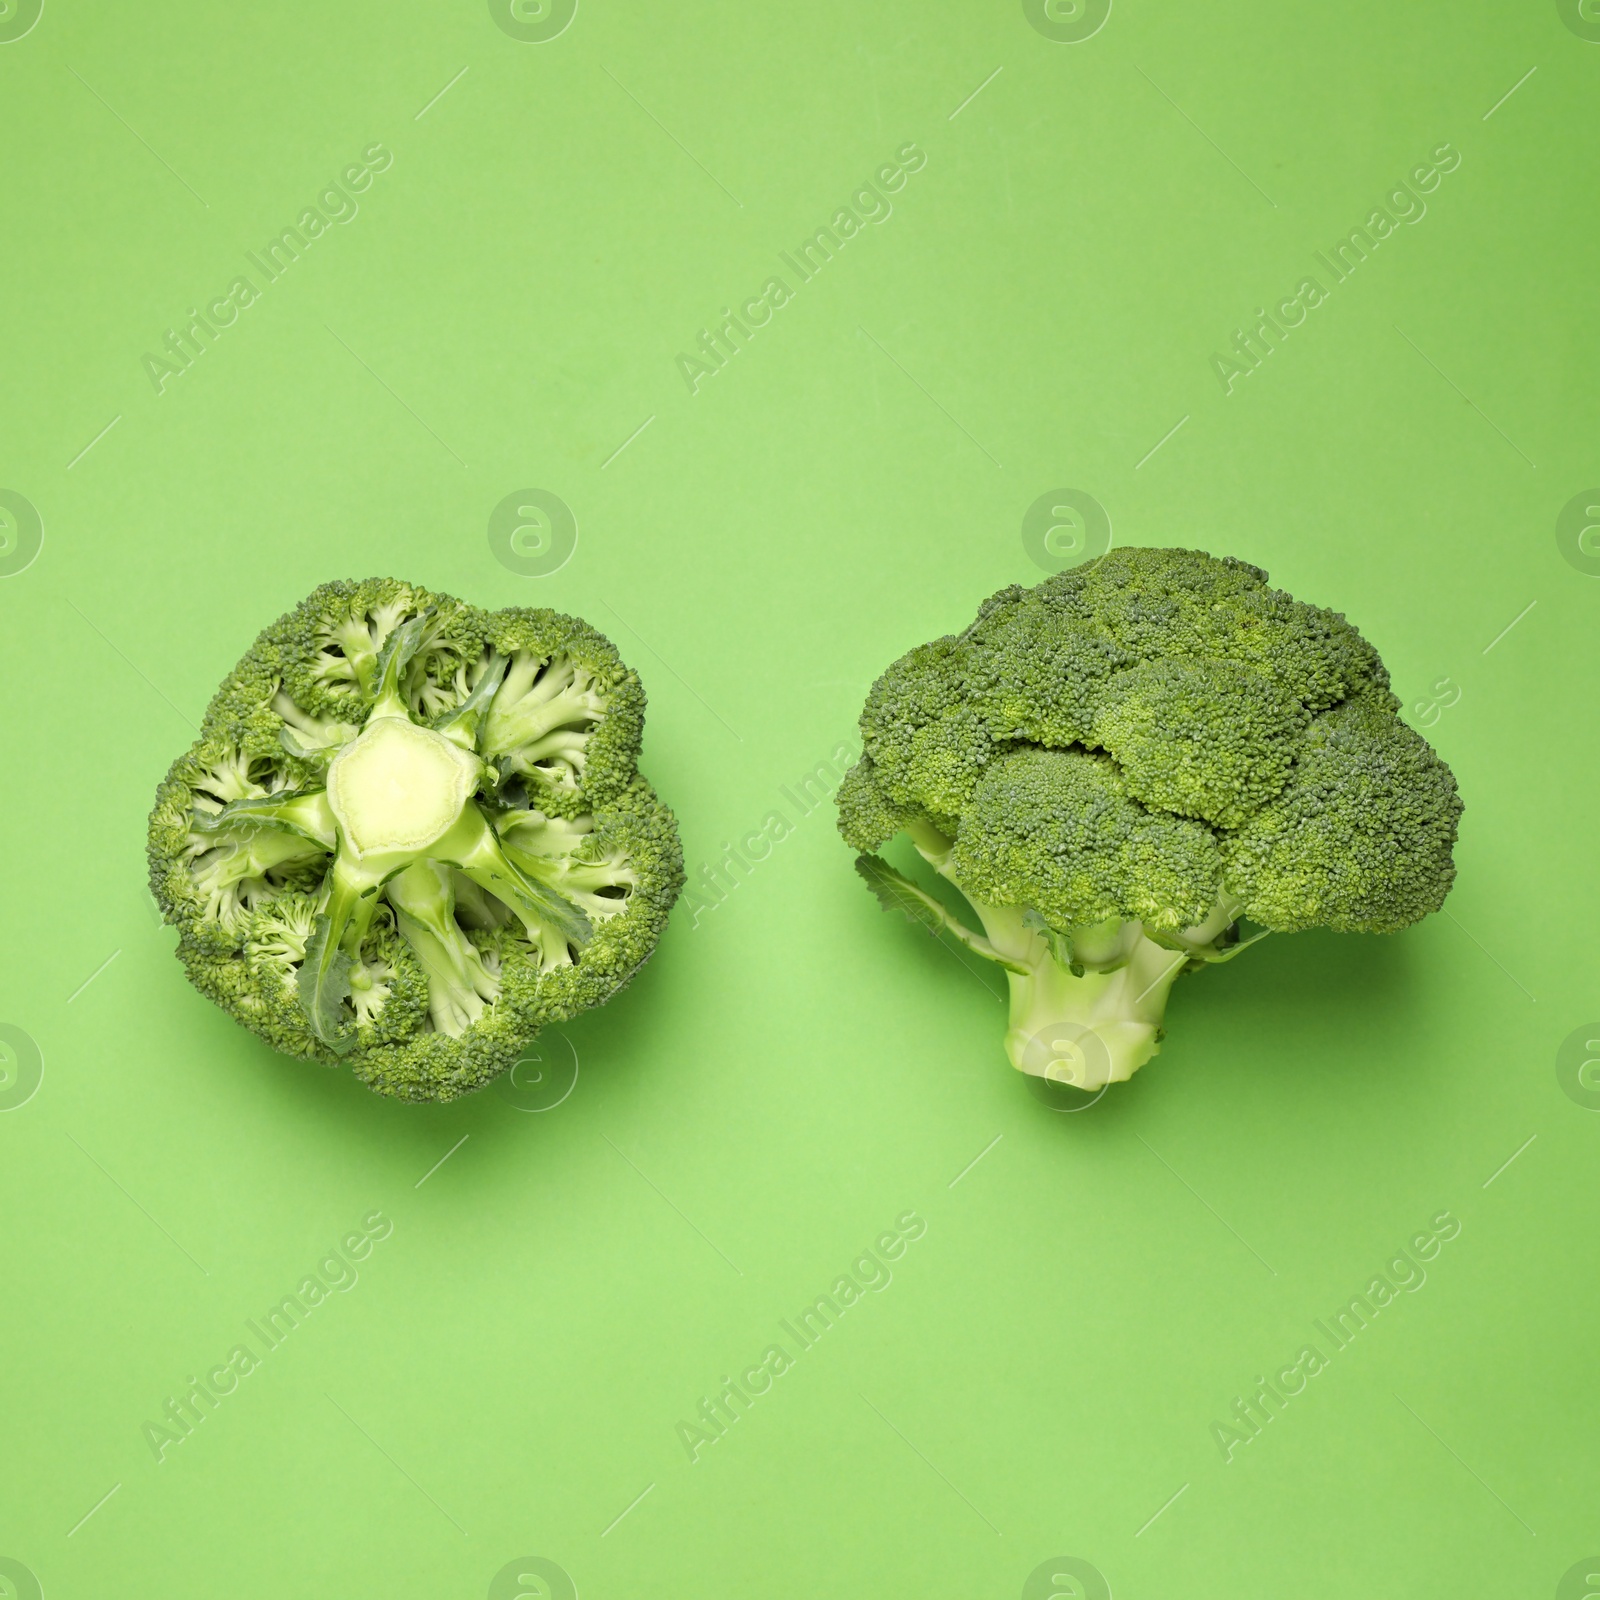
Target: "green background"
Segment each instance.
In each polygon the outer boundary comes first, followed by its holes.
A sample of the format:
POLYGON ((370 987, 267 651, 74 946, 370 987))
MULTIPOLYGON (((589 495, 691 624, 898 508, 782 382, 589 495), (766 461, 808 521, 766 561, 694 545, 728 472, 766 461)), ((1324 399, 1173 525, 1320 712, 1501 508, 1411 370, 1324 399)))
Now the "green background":
MULTIPOLYGON (((1013 4, 619 7, 587 0, 556 39, 519 42, 479 3, 106 8, 50 0, 32 31, 0 46, 1 485, 39 509, 43 551, 1 582, 0 1018, 43 1052, 39 1092, 0 1118, 0 1549, 49 1595, 481 1596, 516 1557, 557 1562, 584 1596, 1019 1595, 1040 1562, 1075 1555, 1119 1597, 1548 1594, 1599 1544, 1594 1251, 1600 1116, 1557 1081, 1558 1046, 1597 1015, 1594 701, 1600 584, 1557 546, 1561 508, 1600 480, 1595 291, 1600 25, 1556 6, 1124 4, 1086 41, 1050 40, 1013 4), (1448 912, 1396 938, 1291 935, 1178 986, 1160 1058, 1082 1114, 1052 1111, 1005 1064, 998 981, 875 909, 821 805, 713 910, 680 909, 653 963, 618 1002, 564 1030, 581 1070, 560 1107, 530 1115, 494 1091, 439 1109, 383 1102, 345 1075, 278 1059, 187 987, 143 887, 143 825, 155 784, 254 632, 327 577, 393 573, 486 605, 553 604, 610 632, 652 693, 643 767, 679 813, 691 874, 764 819, 852 730, 866 686, 894 655, 967 622, 987 592, 1041 577, 1019 534, 1027 507, 1062 486, 1095 496, 1121 544, 1191 544, 1255 561, 1298 597, 1345 611, 1381 649, 1408 710, 1456 770, 1467 804, 1448 912), (360 1272, 159 1464, 141 1430, 374 1207, 394 1222, 360 1272), (692 1465, 676 1427, 909 1208, 928 1226, 872 1294, 692 1465), (927 165, 753 343, 691 395, 674 361, 909 140, 927 165), (1211 1426, 1442 1209, 1461 1234, 1259 1437, 1224 1460, 1211 1426), (394 163, 214 347, 156 393, 142 360, 375 141, 394 163), (1210 362, 1443 141, 1462 163, 1286 343, 1226 394, 1210 362), (560 496, 578 520, 577 551, 553 576, 515 575, 489 549, 491 509, 527 486, 560 496)), ((562 1594, 524 1565, 495 1595, 562 1594)), ((1094 1591, 1044 1576, 1029 1596, 1094 1591)))

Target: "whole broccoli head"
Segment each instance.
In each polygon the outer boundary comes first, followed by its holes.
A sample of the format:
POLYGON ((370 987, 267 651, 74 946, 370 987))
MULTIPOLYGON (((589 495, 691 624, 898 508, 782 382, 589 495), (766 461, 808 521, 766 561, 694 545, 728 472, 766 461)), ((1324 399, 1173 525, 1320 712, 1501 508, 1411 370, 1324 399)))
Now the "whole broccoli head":
POLYGON ((636 769, 645 705, 644 688, 607 639, 583 621, 548 610, 512 609, 489 613, 394 579, 326 583, 262 634, 214 696, 195 745, 175 762, 158 791, 147 838, 152 893, 180 935, 178 954, 196 987, 282 1053, 334 1065, 346 1061, 373 1090, 409 1100, 447 1100, 481 1086, 513 1064, 540 1027, 607 1001, 652 953, 684 879, 675 818, 636 769))
POLYGON ((1242 917, 1264 930, 1398 931, 1440 907, 1450 887, 1460 802, 1453 775, 1421 736, 1403 724, 1380 658, 1342 615, 1293 601, 1253 565, 1196 551, 1126 548, 1028 589, 1014 586, 991 597, 966 631, 917 647, 887 669, 872 688, 860 722, 864 753, 839 790, 840 828, 879 900, 1005 968, 1012 993, 1007 1052, 1019 1070, 1091 1090, 1128 1077, 1158 1050, 1167 995, 1177 975, 1237 954, 1242 917), (962 890, 985 927, 980 936, 874 853, 903 830, 933 867, 962 890))

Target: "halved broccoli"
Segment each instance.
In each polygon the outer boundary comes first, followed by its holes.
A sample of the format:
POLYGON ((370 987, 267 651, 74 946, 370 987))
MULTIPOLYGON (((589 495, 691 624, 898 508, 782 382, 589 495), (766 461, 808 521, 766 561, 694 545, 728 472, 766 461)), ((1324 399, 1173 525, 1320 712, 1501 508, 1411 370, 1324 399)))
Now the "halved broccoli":
POLYGON ((374 1090, 411 1100, 446 1100, 480 1086, 511 1065, 541 1026, 607 1001, 652 953, 684 878, 675 818, 636 769, 645 704, 643 687, 609 641, 583 621, 546 610, 481 611, 394 579, 328 583, 263 633, 215 695, 196 744, 176 761, 158 791, 148 841, 152 893, 180 934, 178 953, 197 988, 286 1055, 349 1064, 374 1090))
POLYGON ((1454 879, 1452 852, 1462 807, 1452 773, 1421 736, 1403 724, 1379 656, 1341 615, 1292 601, 1252 565, 1188 550, 1124 548, 1030 588, 1010 587, 987 600, 969 629, 910 650, 873 685, 860 721, 864 753, 837 793, 840 830, 860 854, 856 866, 881 902, 1004 968, 1012 997, 1006 1052, 1019 1070, 1088 1090, 1127 1078, 1158 1050, 1168 992, 1179 974, 1238 954, 1241 918, 1263 930, 1398 931, 1440 907, 1454 879), (985 931, 979 935, 875 853, 899 832, 970 901, 985 931))

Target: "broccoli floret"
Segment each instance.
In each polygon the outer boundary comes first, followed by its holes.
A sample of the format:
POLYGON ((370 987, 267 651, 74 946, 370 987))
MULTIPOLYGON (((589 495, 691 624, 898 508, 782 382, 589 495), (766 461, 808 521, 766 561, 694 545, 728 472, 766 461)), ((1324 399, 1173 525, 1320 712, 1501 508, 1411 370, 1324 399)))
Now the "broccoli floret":
MULTIPOLYGON (((592 934, 580 960, 541 973, 540 998, 551 1020, 565 1020, 606 1001, 629 982, 655 948, 683 882, 682 860, 675 819, 642 776, 636 776, 623 793, 594 810, 592 835, 569 866, 593 887, 575 892, 590 909, 592 934)), ((517 856, 538 870, 525 850, 517 856)), ((517 847, 508 839, 508 855, 517 847)))
POLYGON ((637 771, 644 691, 608 640, 580 620, 549 611, 484 612, 395 579, 329 583, 263 632, 214 697, 195 746, 177 760, 158 791, 147 842, 153 894, 180 935, 178 953, 197 988, 286 1055, 347 1064, 373 1089, 407 1099, 448 1099, 478 1087, 513 1063, 540 1027, 606 1001, 653 951, 684 878, 675 820, 637 771))
POLYGON ((499 821, 500 838, 509 856, 528 874, 556 889, 594 921, 619 913, 625 908, 628 896, 639 883, 639 875, 628 850, 597 830, 594 816, 578 818, 547 817, 536 810, 508 811, 499 821))
POLYGON ((846 773, 834 797, 839 812, 838 825, 845 839, 852 847, 865 854, 875 852, 918 817, 915 807, 901 808, 889 800, 879 779, 876 765, 870 754, 864 754, 846 773))
POLYGON ((317 900, 314 895, 288 894, 264 906, 251 917, 243 945, 247 966, 265 1000, 292 1004, 295 998, 298 970, 305 958, 306 947, 314 935, 317 918, 317 900))
POLYGON ((363 1050, 409 1038, 427 1025, 429 999, 428 979, 415 952, 387 918, 380 916, 350 971, 351 1002, 358 1039, 363 1050))
POLYGON ((1201 921, 1217 898, 1222 867, 1215 838, 1204 825, 1141 805, 1110 758, 1080 750, 1059 751, 1025 747, 991 764, 959 826, 948 863, 952 876, 982 902, 1033 909, 1052 927, 1064 929, 1118 917, 1173 931, 1201 921))
POLYGON ((1105 685, 1092 725, 1092 742, 1113 756, 1132 794, 1148 804, 1182 816, 1200 818, 1224 828, 1236 826, 1287 783, 1299 734, 1308 720, 1305 708, 1261 673, 1236 661, 1177 657, 1142 663, 1118 674, 1105 685))
POLYGON ((1317 716, 1300 745, 1289 784, 1226 840, 1228 882, 1251 920, 1284 932, 1325 925, 1343 932, 1396 932, 1440 907, 1455 875, 1452 853, 1461 808, 1453 776, 1421 735, 1404 725, 1380 702, 1353 700, 1317 716))
POLYGON ((283 654, 283 686, 292 700, 313 715, 344 717, 358 722, 375 695, 379 656, 392 634, 403 624, 430 611, 433 597, 397 580, 375 579, 325 584, 268 633, 274 636, 283 654))
POLYGON ((1114 674, 1138 658, 1073 608, 1077 591, 1058 580, 1033 590, 1008 590, 990 599, 966 634, 973 709, 988 726, 1012 738, 1051 748, 1066 748, 1088 737, 1102 685, 1114 674))
POLYGON ((624 665, 611 642, 585 622, 546 610, 512 609, 489 618, 488 643, 507 665, 478 726, 479 751, 496 769, 500 783, 511 783, 548 814, 573 817, 625 790, 635 774, 645 708, 645 693, 636 673, 624 665))
POLYGON ((1260 568, 1194 551, 1126 548, 1028 589, 1013 587, 990 597, 968 629, 908 652, 874 684, 861 719, 863 755, 838 790, 839 826, 878 900, 1004 968, 1012 996, 1006 1052, 1019 1070, 1092 1090, 1129 1076, 1158 1050, 1168 992, 1180 973, 1229 959, 1264 934, 1324 926, 1344 931, 1396 932, 1439 908, 1450 888, 1460 801, 1453 775, 1421 736, 1403 724, 1380 657, 1344 618, 1272 590, 1260 568), (964 892, 984 930, 980 935, 874 853, 901 831, 933 868, 964 892), (1241 938, 1242 918, 1259 926, 1253 938, 1241 938))
POLYGON ((176 761, 158 790, 149 826, 148 853, 152 894, 195 949, 222 956, 239 950, 249 913, 314 875, 325 850, 304 835, 244 821, 229 825, 222 820, 229 807, 269 800, 286 791, 285 761, 249 760, 234 737, 204 731, 194 746, 176 761))
POLYGON ((864 739, 870 740, 877 786, 887 799, 931 816, 957 817, 968 802, 986 764, 996 752, 990 727, 971 694, 970 675, 974 653, 964 640, 949 636, 916 648, 889 667, 873 687, 861 718, 864 739))

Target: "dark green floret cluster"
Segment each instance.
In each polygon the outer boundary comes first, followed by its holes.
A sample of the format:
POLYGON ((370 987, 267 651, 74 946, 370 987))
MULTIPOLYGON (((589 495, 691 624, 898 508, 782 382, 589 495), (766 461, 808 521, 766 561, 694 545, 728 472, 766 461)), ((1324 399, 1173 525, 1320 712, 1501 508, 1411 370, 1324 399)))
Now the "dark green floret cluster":
POLYGON ((1030 588, 1011 587, 990 598, 966 631, 917 647, 892 665, 873 686, 860 722, 864 753, 839 790, 840 828, 879 899, 1006 969, 1013 999, 1007 1053, 1019 1069, 1091 1089, 1128 1076, 1158 1049, 1166 997, 1177 975, 1238 953, 1242 918, 1267 931, 1397 932, 1440 907, 1450 887, 1460 802, 1450 768, 1402 721, 1380 657, 1342 615, 1295 601, 1247 563, 1186 550, 1126 548, 1030 588), (875 854, 899 832, 970 901, 985 930, 980 935, 875 854))
POLYGON ((581 620, 541 608, 486 612, 395 579, 327 583, 262 633, 213 698, 194 746, 176 761, 158 791, 147 839, 152 893, 179 935, 178 954, 196 987, 280 1052, 333 1065, 346 1063, 375 1091, 409 1100, 447 1100, 482 1086, 513 1064, 540 1027, 606 1002, 653 952, 684 878, 675 818, 637 769, 646 695, 609 640, 581 620))

